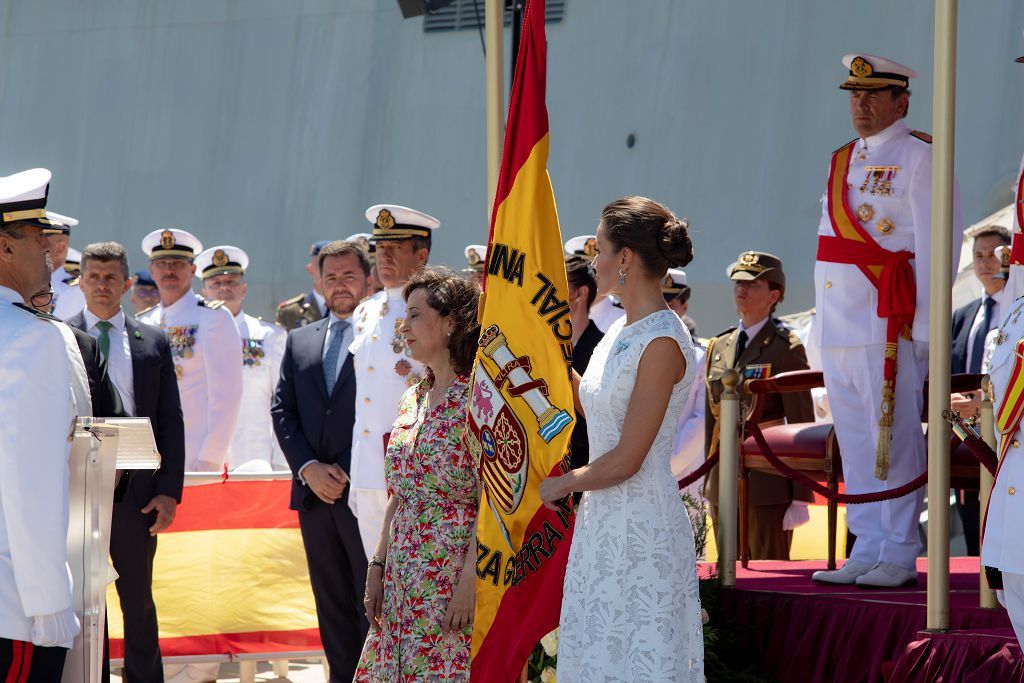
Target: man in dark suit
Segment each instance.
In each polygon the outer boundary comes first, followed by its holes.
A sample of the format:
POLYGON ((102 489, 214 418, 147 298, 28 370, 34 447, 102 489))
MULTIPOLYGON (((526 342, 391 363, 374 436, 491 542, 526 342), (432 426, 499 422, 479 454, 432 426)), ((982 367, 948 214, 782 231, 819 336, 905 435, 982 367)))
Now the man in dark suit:
POLYGON ((279 381, 271 411, 276 435, 294 476, 290 505, 298 514, 317 611, 320 633, 329 666, 331 683, 352 681, 368 627, 362 602, 367 566, 357 521, 349 506, 349 474, 355 410, 356 385, 352 356, 348 351, 355 332, 348 318, 370 289, 370 267, 366 254, 351 242, 337 241, 325 245, 319 252, 318 268, 329 313, 326 318, 292 331, 288 336, 279 381))
MULTIPOLYGON (((572 339, 573 349, 572 368, 581 376, 585 373, 594 350, 604 335, 589 316, 591 307, 596 297, 597 290, 596 279, 589 260, 574 255, 566 258, 570 313, 573 333, 572 339)), ((588 464, 590 458, 587 425, 584 416, 576 411, 576 420, 570 440, 570 450, 571 466, 577 468, 588 464)), ((582 494, 575 494, 574 499, 578 502, 582 494)))
MULTIPOLYGON (((981 373, 985 338, 990 330, 998 326, 1009 303, 1005 300, 1004 291, 1006 276, 1003 272, 1000 258, 996 252, 999 247, 1009 247, 1011 239, 1009 229, 991 224, 974 233, 972 249, 974 274, 983 288, 982 296, 955 310, 952 316, 951 373, 981 373)), ((977 491, 961 490, 958 497, 958 509, 963 527, 968 556, 978 556, 980 549, 979 499, 977 491)), ((975 416, 980 408, 980 396, 976 393, 952 395, 951 407, 965 417, 975 416)))
POLYGON ((163 682, 163 669, 159 647, 157 615, 152 595, 152 572, 158 534, 172 524, 181 495, 184 475, 184 428, 177 383, 168 340, 162 330, 127 317, 119 304, 131 286, 125 249, 116 242, 89 245, 83 252, 81 286, 86 299, 86 310, 66 320, 70 326, 86 334, 105 359, 111 379, 120 393, 126 414, 150 419, 162 464, 158 471, 134 473, 122 498, 114 504, 110 556, 119 577, 116 583, 124 618, 126 679, 134 683, 163 682))
MULTIPOLYGON (((729 267, 728 274, 733 283, 734 302, 740 318, 739 326, 724 331, 709 342, 707 353, 707 391, 705 443, 708 458, 718 447, 718 406, 723 388, 721 377, 726 370, 735 369, 743 379, 764 378, 785 372, 808 369, 806 352, 797 335, 771 316, 784 296, 785 280, 781 260, 771 254, 747 251, 729 267)), ((750 558, 788 560, 793 528, 799 516, 807 514, 806 504, 814 499, 809 491, 781 475, 752 471, 748 481, 749 504, 748 513, 750 558)), ((765 426, 784 423, 814 422, 814 410, 810 391, 768 396, 759 425, 765 426)), ((712 504, 713 519, 717 520, 718 468, 714 468, 707 478, 705 496, 712 504)))

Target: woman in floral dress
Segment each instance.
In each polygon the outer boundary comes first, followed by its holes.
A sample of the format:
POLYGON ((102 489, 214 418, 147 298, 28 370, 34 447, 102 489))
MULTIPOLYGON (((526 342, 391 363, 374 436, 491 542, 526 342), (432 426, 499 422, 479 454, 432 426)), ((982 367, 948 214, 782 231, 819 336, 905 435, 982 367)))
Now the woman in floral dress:
POLYGON ((409 282, 404 291, 408 313, 402 329, 412 357, 427 366, 424 378, 404 394, 388 446, 385 465, 389 497, 384 527, 368 569, 365 602, 370 629, 354 679, 358 682, 387 683, 468 681, 475 588, 475 539, 479 484, 478 465, 464 442, 470 385, 469 377, 480 331, 476 318, 479 286, 445 268, 427 268, 409 282))

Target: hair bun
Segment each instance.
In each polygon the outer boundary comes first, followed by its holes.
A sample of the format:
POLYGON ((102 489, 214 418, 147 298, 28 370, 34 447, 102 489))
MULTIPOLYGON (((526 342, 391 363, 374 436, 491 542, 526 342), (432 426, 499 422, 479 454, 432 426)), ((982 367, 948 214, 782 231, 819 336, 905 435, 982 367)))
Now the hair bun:
POLYGON ((690 263, 694 257, 693 245, 688 233, 689 223, 687 219, 672 217, 666 221, 658 240, 659 249, 671 267, 683 267, 690 263))

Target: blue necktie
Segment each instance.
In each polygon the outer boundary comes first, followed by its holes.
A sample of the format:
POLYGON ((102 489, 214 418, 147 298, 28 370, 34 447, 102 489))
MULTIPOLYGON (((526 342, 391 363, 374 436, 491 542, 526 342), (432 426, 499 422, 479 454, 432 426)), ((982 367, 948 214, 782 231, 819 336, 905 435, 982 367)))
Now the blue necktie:
POLYGON ((334 321, 330 323, 329 334, 329 340, 326 354, 323 362, 324 370, 324 375, 328 396, 332 394, 338 376, 337 365, 341 350, 342 332, 344 325, 341 321, 334 321))
POLYGON ((984 351, 985 339, 991 327, 992 319, 992 313, 995 303, 994 297, 986 297, 984 301, 984 311, 982 323, 978 329, 972 344, 971 353, 968 371, 973 374, 980 373, 984 351))

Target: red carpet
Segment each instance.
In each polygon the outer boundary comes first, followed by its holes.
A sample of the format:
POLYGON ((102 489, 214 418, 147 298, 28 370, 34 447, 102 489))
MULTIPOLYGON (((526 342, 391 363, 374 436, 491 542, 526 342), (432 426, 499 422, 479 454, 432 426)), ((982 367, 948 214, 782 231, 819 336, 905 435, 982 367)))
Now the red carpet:
MULTIPOLYGON (((883 681, 883 671, 892 675, 891 681, 961 681, 982 665, 986 681, 1021 680, 1011 676, 1022 667, 1019 647, 1006 641, 1006 629, 1012 628, 1004 609, 985 610, 978 607, 978 558, 952 558, 951 565, 950 627, 968 634, 944 634, 941 641, 920 633, 926 622, 926 560, 919 560, 919 586, 892 590, 868 590, 851 587, 818 586, 809 580, 813 571, 824 568, 825 562, 751 562, 748 570, 738 569, 736 589, 722 592, 722 620, 735 622, 740 644, 758 651, 767 671, 782 683, 836 682, 845 683, 883 681), (957 677, 945 676, 956 670, 957 677)), ((704 564, 701 575, 708 575, 713 567, 704 564)))

